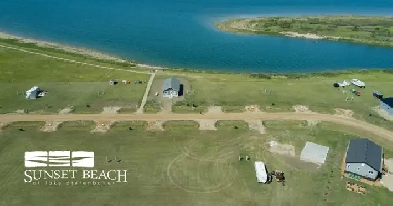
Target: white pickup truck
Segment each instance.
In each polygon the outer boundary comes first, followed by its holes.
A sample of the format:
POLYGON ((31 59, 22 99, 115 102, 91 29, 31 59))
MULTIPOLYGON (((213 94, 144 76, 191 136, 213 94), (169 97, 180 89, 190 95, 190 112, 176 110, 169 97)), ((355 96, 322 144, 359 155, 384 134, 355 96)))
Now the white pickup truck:
POLYGON ((336 83, 341 87, 351 86, 350 85, 350 83, 345 80, 341 83, 336 83))
POLYGON ((361 88, 365 88, 365 83, 357 79, 352 79, 351 82, 352 84, 361 88))

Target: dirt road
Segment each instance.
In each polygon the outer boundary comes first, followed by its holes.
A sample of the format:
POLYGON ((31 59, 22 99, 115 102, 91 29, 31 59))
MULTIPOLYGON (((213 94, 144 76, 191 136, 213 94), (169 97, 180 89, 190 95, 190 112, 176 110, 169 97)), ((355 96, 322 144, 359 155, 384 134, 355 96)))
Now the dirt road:
POLYGON ((235 113, 203 114, 205 115, 197 114, 122 114, 78 114, 56 115, 41 115, 19 114, 10 114, 0 115, 0 122, 29 121, 74 121, 78 120, 111 121, 129 121, 136 120, 153 121, 158 120, 162 121, 175 120, 193 120, 197 121, 204 120, 250 120, 254 119, 267 120, 315 120, 326 121, 348 126, 356 128, 356 130, 371 133, 389 140, 393 142, 393 132, 385 129, 381 127, 348 117, 335 115, 311 113, 294 113, 291 112, 287 113, 235 113))

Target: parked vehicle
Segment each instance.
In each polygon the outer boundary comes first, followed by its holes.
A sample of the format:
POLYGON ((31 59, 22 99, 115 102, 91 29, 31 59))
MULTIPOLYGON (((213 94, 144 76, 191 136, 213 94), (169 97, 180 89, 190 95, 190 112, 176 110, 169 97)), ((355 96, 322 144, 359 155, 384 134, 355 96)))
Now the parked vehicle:
POLYGON ((350 83, 345 80, 341 83, 339 82, 334 83, 333 86, 336 87, 343 87, 350 86, 350 83))
POLYGON ((351 82, 352 84, 361 88, 365 88, 365 83, 357 79, 352 79, 351 82))

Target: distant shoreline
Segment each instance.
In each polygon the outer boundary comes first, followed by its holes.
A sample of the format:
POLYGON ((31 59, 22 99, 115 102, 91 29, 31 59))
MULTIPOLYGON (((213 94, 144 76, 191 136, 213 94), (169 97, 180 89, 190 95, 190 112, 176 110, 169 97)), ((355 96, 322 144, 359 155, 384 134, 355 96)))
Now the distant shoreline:
POLYGON ((92 50, 92 49, 83 48, 71 46, 66 45, 47 41, 21 37, 19 36, 3 32, 0 31, 0 39, 11 40, 16 40, 22 43, 29 43, 34 44, 38 47, 44 48, 48 48, 60 50, 69 53, 78 54, 83 56, 90 57, 95 59, 102 60, 111 61, 119 63, 135 63, 136 67, 148 69, 156 69, 161 70, 166 69, 162 67, 139 63, 121 58, 108 54, 92 50))
POLYGON ((316 15, 314 16, 300 16, 288 17, 280 16, 264 17, 242 18, 235 18, 218 21, 215 24, 218 29, 222 31, 237 33, 255 34, 281 36, 319 40, 325 40, 342 41, 386 47, 393 47, 393 17, 389 16, 369 16, 347 15, 334 15, 320 16, 316 15))

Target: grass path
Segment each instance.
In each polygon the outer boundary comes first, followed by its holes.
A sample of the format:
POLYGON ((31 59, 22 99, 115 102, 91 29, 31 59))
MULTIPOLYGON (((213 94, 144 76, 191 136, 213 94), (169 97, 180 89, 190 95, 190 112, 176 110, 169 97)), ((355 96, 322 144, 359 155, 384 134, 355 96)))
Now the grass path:
POLYGON ((144 94, 141 104, 136 113, 140 114, 143 113, 144 107, 146 103, 148 95, 150 91, 154 78, 156 74, 157 73, 152 73, 147 84, 145 93, 144 94))

